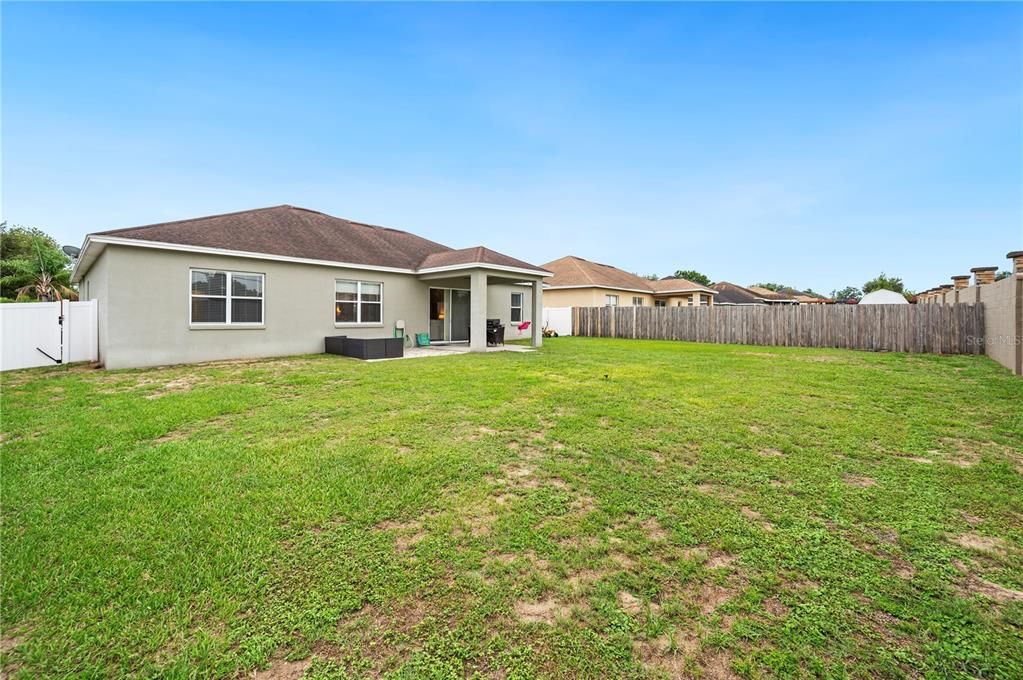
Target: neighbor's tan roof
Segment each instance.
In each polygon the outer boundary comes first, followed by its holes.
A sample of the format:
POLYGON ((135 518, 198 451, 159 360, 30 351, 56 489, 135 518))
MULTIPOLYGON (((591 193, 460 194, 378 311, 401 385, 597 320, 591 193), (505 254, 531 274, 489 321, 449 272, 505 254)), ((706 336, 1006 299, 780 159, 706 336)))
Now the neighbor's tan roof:
POLYGON ((545 269, 555 274, 544 281, 550 288, 567 287, 597 287, 646 292, 655 296, 676 292, 701 291, 714 293, 713 290, 685 279, 674 277, 658 280, 650 280, 609 265, 597 263, 575 256, 567 256, 542 265, 545 269))
POLYGON ((580 287, 588 286, 652 292, 651 281, 612 266, 597 263, 573 256, 566 256, 541 266, 555 275, 544 280, 551 287, 563 287, 567 286, 580 287))
POLYGON ((769 289, 757 286, 750 286, 746 288, 755 293, 761 297, 768 300, 790 300, 794 299, 792 296, 776 292, 769 289))
POLYGON ((701 285, 681 277, 667 277, 659 280, 648 282, 656 293, 680 292, 695 291, 709 291, 713 292, 713 289, 701 285))

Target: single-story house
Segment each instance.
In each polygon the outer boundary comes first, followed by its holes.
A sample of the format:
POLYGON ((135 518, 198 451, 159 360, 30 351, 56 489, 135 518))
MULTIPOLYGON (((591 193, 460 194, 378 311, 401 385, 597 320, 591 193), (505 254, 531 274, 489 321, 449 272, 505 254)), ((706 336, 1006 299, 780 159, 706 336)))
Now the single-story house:
POLYGON ((749 306, 753 305, 764 306, 768 304, 763 297, 757 295, 751 290, 742 286, 728 282, 716 282, 712 287, 718 294, 715 301, 717 305, 734 306, 749 306))
POLYGON ((405 231, 360 223, 289 205, 273 207, 88 234, 72 273, 83 300, 97 300, 100 361, 108 368, 117 368, 323 352, 325 336, 342 335, 361 338, 402 337, 410 340, 420 333, 428 333, 432 343, 467 343, 472 350, 485 351, 487 319, 500 319, 507 339, 528 337, 536 347, 543 341, 538 322, 520 333, 519 326, 542 318, 542 280, 552 272, 481 246, 456 250, 405 231))
POLYGON ((749 286, 748 290, 764 300, 765 304, 772 305, 795 305, 800 303, 793 294, 776 291, 758 286, 749 286))
POLYGON ((550 308, 565 307, 622 306, 681 306, 712 305, 717 291, 682 278, 670 277, 659 280, 650 280, 609 265, 596 263, 576 256, 566 256, 543 265, 542 268, 552 272, 544 284, 545 306, 550 308))

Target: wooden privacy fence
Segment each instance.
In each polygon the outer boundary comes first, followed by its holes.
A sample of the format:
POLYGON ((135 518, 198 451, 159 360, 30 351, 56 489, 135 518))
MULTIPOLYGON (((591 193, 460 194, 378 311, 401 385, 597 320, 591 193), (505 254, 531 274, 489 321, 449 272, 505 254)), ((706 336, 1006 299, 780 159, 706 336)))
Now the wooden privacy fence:
POLYGON ((984 320, 983 303, 961 305, 861 305, 732 306, 656 307, 575 307, 572 314, 573 334, 580 336, 671 340, 732 344, 843 348, 863 350, 953 354, 984 354, 984 320))

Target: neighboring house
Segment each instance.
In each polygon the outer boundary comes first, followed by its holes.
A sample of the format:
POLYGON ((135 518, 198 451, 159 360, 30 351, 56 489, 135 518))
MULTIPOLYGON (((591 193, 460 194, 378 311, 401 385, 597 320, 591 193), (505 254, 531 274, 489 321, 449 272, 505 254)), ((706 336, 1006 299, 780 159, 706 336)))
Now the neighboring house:
POLYGON ((554 274, 545 280, 544 291, 544 306, 550 308, 569 307, 618 306, 688 306, 713 304, 716 291, 684 279, 672 277, 656 281, 650 280, 611 266, 592 262, 575 256, 567 256, 541 266, 554 274))
POLYGON ((773 291, 769 289, 757 286, 750 286, 746 288, 757 296, 764 300, 764 303, 769 305, 788 304, 800 304, 794 295, 781 292, 773 291))
POLYGON ((765 306, 769 303, 762 296, 758 295, 748 288, 728 282, 717 282, 711 287, 718 293, 715 300, 715 305, 738 306, 750 306, 754 305, 765 306))
POLYGON ((896 304, 910 304, 903 294, 887 289, 879 289, 865 295, 860 299, 858 304, 863 305, 896 304))
POLYGON ((285 205, 274 207, 88 234, 72 274, 84 300, 98 300, 99 357, 107 368, 117 368, 323 352, 325 336, 338 335, 372 338, 429 333, 432 342, 467 342, 472 350, 486 350, 486 319, 498 318, 506 327, 506 339, 530 336, 535 347, 541 344, 541 330, 535 322, 525 334, 518 333, 519 323, 542 318, 542 279, 551 272, 481 246, 456 250, 404 231, 354 222, 306 209, 285 205))

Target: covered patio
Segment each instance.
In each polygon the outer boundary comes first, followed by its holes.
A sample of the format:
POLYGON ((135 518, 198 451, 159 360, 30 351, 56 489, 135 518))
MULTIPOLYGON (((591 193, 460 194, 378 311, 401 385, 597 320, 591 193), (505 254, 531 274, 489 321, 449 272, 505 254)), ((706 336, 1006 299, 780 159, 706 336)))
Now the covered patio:
MULTIPOLYGON (((543 278, 551 274, 482 247, 462 250, 446 252, 431 256, 421 269, 418 278, 432 288, 468 292, 467 337, 468 351, 479 352, 487 351, 487 319, 500 319, 502 324, 517 324, 529 321, 530 342, 533 347, 541 347, 542 341, 543 278), (505 305, 502 297, 493 295, 497 291, 507 294, 512 300, 514 294, 521 292, 520 321, 512 319, 511 302, 505 305), (494 300, 502 300, 500 306, 494 300)), ((461 336, 454 342, 465 341, 461 336)))

